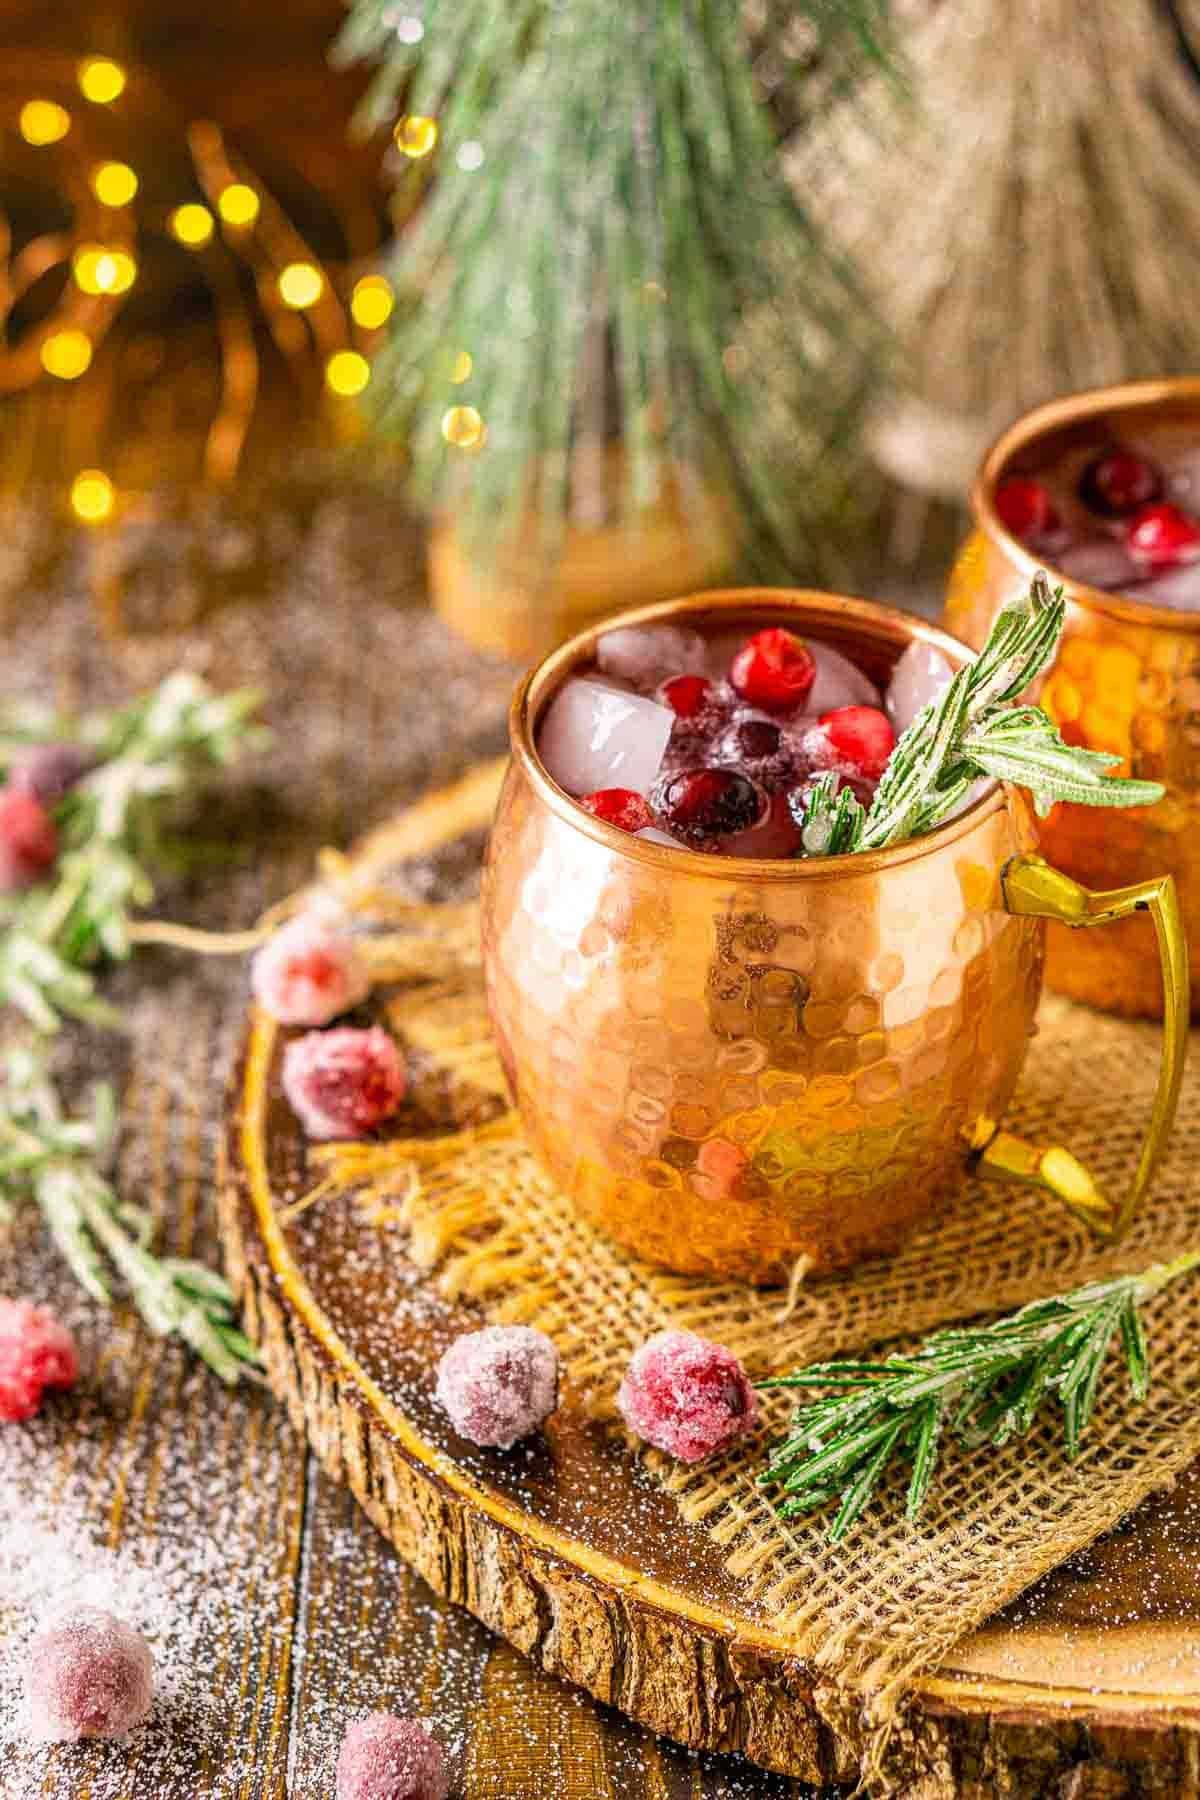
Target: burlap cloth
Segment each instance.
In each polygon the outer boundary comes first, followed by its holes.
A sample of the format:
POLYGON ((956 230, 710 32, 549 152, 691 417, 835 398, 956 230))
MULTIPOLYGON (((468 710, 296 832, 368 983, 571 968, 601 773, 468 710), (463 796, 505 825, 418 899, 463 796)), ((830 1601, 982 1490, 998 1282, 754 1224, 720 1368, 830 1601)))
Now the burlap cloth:
MULTIPOLYGON (((198 925, 243 924, 306 877, 320 844, 341 843, 500 746, 511 672, 457 646, 413 600, 421 587, 417 542, 398 534, 391 504, 357 494, 326 500, 292 490, 286 509, 263 508, 256 529, 283 535, 288 553, 262 558, 262 582, 218 581, 166 631, 150 629, 107 641, 96 631, 89 550, 45 555, 46 535, 8 533, 2 574, 9 633, 2 688, 22 700, 49 693, 66 706, 125 697, 182 662, 221 682, 260 681, 277 734, 273 751, 227 778, 196 823, 220 853, 206 871, 165 885, 157 910, 198 925)), ((534 1319, 554 1334, 568 1362, 572 1392, 605 1413, 632 1347, 660 1325, 679 1323, 725 1341, 758 1373, 1014 1305, 1111 1269, 1136 1267, 1200 1241, 1200 1206, 1189 1183, 1200 1122, 1200 1067, 1188 1077, 1175 1142, 1151 1203, 1119 1251, 1098 1251, 1077 1224, 1021 1190, 967 1185, 942 1222, 892 1261, 784 1295, 673 1277, 628 1259, 579 1221, 540 1177, 508 1121, 483 1018, 470 919, 448 913, 439 969, 396 1004, 399 1030, 459 1074, 473 1119, 494 1115, 490 1132, 409 1155, 393 1150, 349 1203, 401 1208, 416 1258, 490 1317, 534 1319)), ((657 1478, 723 1547, 732 1571, 773 1615, 782 1634, 828 1673, 827 1706, 888 1713, 907 1680, 1041 1573, 1102 1532, 1200 1451, 1200 1279, 1169 1289, 1147 1312, 1155 1375, 1149 1401, 1132 1408, 1115 1371, 1077 1463, 1064 1459, 1053 1413, 1029 1439, 969 1456, 948 1448, 927 1513, 916 1527, 905 1524, 897 1484, 885 1488, 845 1545, 828 1548, 821 1519, 783 1524, 754 1482, 762 1440, 709 1470, 689 1471, 650 1457, 657 1478)), ((124 1109, 117 1179, 132 1191, 161 1190, 161 1121, 199 1093, 207 1123, 204 1178, 179 1190, 188 1242, 199 1195, 199 1250, 212 1242, 207 1184, 229 1070, 245 1014, 245 970, 240 964, 147 950, 105 982, 128 1012, 128 1037, 67 1032, 59 1062, 68 1086, 100 1073, 119 1078, 124 1109)), ((1158 1030, 1114 1021, 1047 999, 1012 1124, 1021 1131, 1066 1141, 1115 1189, 1131 1168, 1158 1066, 1158 1030)), ((173 592, 172 568, 195 568, 194 543, 143 560, 137 543, 120 546, 135 624, 154 627, 173 592)), ((398 890, 432 900, 470 894, 479 844, 397 874, 398 890)), ((767 1430, 786 1417, 786 1403, 771 1401, 767 1430)))

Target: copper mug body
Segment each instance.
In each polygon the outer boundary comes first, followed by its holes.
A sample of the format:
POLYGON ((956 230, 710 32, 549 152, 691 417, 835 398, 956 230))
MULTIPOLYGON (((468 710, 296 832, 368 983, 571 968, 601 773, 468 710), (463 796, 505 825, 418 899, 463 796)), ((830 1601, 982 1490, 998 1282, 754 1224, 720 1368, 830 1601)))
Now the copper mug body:
MULTIPOLYGON (((592 818, 553 783, 536 756, 536 728, 549 699, 570 672, 591 659, 598 630, 586 631, 548 658, 520 686, 511 713, 512 756, 483 877, 484 952, 490 1011, 503 1063, 531 1145, 549 1174, 599 1228, 640 1255, 678 1270, 770 1283, 785 1279, 799 1258, 823 1272, 890 1249, 934 1211, 973 1153, 996 1157, 1006 1173, 1043 1185, 1041 1153, 998 1130, 1025 1057, 1041 989, 1044 923, 1015 907, 1005 872, 1018 867, 1054 876, 1034 857, 1035 824, 1025 795, 999 786, 931 835, 877 853, 794 862, 742 861, 645 843, 592 818)), ((913 638, 936 645, 958 664, 964 647, 923 621, 867 602, 808 592, 749 590, 702 595, 624 615, 622 623, 676 621, 713 629, 781 623, 850 653, 880 681, 913 638)), ((1084 1175, 1070 1157, 1068 1187, 1084 1175)))
MULTIPOLYGON (((1067 623, 1057 660, 1041 687, 1040 701, 1070 741, 1118 755, 1122 772, 1162 782, 1166 796, 1157 806, 1117 813, 1067 805, 1057 807, 1040 829, 1044 852, 1057 866, 1088 885, 1103 886, 1173 872, 1190 947, 1200 946, 1200 616, 1147 605, 1074 582, 1050 569, 1051 580, 1067 592, 1067 623)), ((1148 423, 1177 425, 1200 441, 1200 378, 1138 382, 1062 398, 1027 414, 999 439, 985 458, 970 498, 974 527, 951 574, 943 623, 974 648, 980 647, 996 612, 1040 565, 1038 560, 1004 529, 995 511, 995 492, 1004 475, 1064 450, 1100 426, 1122 436, 1148 423)), ((1102 1008, 1133 1016, 1160 1016, 1163 992, 1154 933, 1147 919, 1134 918, 1103 934, 1074 934, 1052 924, 1048 934, 1047 985, 1102 1008)), ((1200 1011, 1200 981, 1193 959, 1191 1011, 1200 1011)))

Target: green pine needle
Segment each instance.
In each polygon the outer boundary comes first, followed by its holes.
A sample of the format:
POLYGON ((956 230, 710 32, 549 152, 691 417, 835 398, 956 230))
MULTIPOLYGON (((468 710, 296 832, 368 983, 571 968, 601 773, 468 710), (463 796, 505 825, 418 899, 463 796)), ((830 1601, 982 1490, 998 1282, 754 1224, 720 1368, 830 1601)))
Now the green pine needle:
POLYGON ((1040 817, 1061 801, 1105 807, 1151 806, 1163 797, 1159 783, 1114 777, 1109 772, 1121 759, 1065 743, 1053 722, 1040 708, 1015 703, 1052 661, 1062 633, 1066 610, 1061 588, 1052 592, 1044 572, 1037 573, 1027 594, 1004 607, 994 619, 987 641, 974 661, 963 666, 938 698, 927 705, 896 743, 868 810, 847 789, 835 793, 835 777, 823 777, 803 794, 795 813, 805 855, 834 855, 879 849, 928 832, 952 814, 978 778, 991 778, 1029 789, 1040 817))
POLYGON ((63 849, 51 879, 0 903, 0 1004, 16 1007, 40 1033, 54 1032, 66 1016, 94 1025, 119 1027, 120 1017, 98 996, 92 969, 101 958, 122 959, 129 955, 128 927, 132 911, 152 901, 164 827, 182 798, 206 774, 265 742, 266 733, 252 722, 260 697, 249 689, 220 696, 194 675, 180 670, 127 708, 77 721, 35 717, 26 709, 0 719, 0 760, 8 760, 33 743, 75 738, 95 753, 96 766, 71 789, 54 811, 63 849))
POLYGON ((1090 1422, 1110 1349, 1119 1341, 1134 1401, 1144 1401, 1151 1377, 1139 1307, 1147 1298, 1200 1265, 1200 1250, 1137 1274, 1089 1284, 1065 1295, 1034 1302, 1010 1316, 987 1325, 952 1328, 935 1333, 915 1352, 874 1362, 842 1359, 757 1383, 761 1389, 808 1389, 820 1396, 797 1407, 788 1432, 772 1452, 759 1483, 780 1490, 777 1507, 783 1517, 798 1516, 841 1499, 828 1535, 832 1542, 843 1538, 870 1500, 891 1460, 900 1455, 911 1463, 906 1509, 910 1521, 918 1518, 931 1487, 943 1434, 949 1430, 971 1449, 1028 1433, 1044 1402, 1054 1397, 1063 1409, 1066 1451, 1073 1459, 1090 1422))
POLYGON ((155 1256, 145 1242, 147 1222, 124 1206, 94 1165, 109 1149, 113 1108, 111 1092, 100 1089, 92 1115, 77 1120, 65 1116, 41 1055, 27 1047, 10 1051, 6 1061, 0 1129, 0 1194, 8 1204, 31 1197, 41 1210, 52 1239, 82 1287, 102 1305, 113 1304, 112 1270, 122 1279, 143 1321, 155 1335, 181 1337, 226 1383, 234 1383, 258 1359, 258 1352, 237 1327, 234 1294, 222 1277, 196 1262, 155 1256))
MULTIPOLYGON (((664 496, 673 467, 691 471, 681 497, 695 531, 713 519, 698 496, 714 494, 764 564, 810 576, 831 559, 830 518, 860 510, 853 437, 877 392, 885 342, 856 276, 792 193, 744 30, 743 9, 724 0, 424 0, 415 34, 386 0, 353 0, 336 55, 378 66, 362 112, 366 126, 391 128, 400 112, 437 121, 436 146, 403 168, 398 210, 412 213, 391 265, 400 295, 369 389, 379 429, 406 442, 418 495, 453 511, 456 524, 483 557, 529 509, 550 555, 568 519, 595 525, 610 497, 594 477, 607 441, 618 438, 627 455, 625 510, 642 509, 664 496), (445 443, 442 418, 456 404, 475 408, 487 426, 486 444, 467 452, 445 443), (454 367, 463 350, 472 361, 465 381, 454 367)), ((888 8, 878 0, 793 0, 787 26, 847 83, 889 56, 888 8)), ((788 91, 825 93, 825 75, 797 62, 788 91)))

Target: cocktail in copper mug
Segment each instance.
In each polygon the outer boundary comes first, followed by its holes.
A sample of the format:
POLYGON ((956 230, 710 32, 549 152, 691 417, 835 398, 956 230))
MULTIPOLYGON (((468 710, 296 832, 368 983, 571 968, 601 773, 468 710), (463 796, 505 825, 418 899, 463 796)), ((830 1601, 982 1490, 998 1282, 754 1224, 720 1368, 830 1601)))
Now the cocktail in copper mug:
MULTIPOLYGON (((1043 565, 1068 596, 1066 628, 1055 665, 1043 683, 1039 701, 1072 741, 1120 756, 1124 773, 1161 782, 1167 791, 1157 806, 1114 813, 1061 804, 1040 827, 1041 846, 1058 867, 1085 883, 1103 886, 1173 872, 1193 961, 1190 1004, 1194 1015, 1200 1006, 1200 729, 1200 612, 1184 612, 1092 587, 1063 574, 1006 530, 996 510, 997 489, 1007 477, 1051 464, 1074 444, 1180 427, 1200 446, 1200 378, 1143 381, 1069 396, 1030 411, 1001 436, 985 457, 970 497, 974 526, 951 574, 944 618, 946 628, 978 649, 996 612, 1043 565)), ((1159 1016, 1164 995, 1154 934, 1147 920, 1134 917, 1099 938, 1050 926, 1047 949, 1047 984, 1075 998, 1127 1015, 1159 1016)))
MULTIPOLYGON (((675 1269, 770 1284, 785 1279, 801 1257, 823 1272, 890 1249, 931 1212, 966 1167, 1042 1187, 1103 1232, 1120 1232, 1147 1188, 1173 1119, 1186 1040, 1186 957, 1170 878, 1095 896, 1041 860, 1030 803, 1021 791, 997 786, 933 833, 875 853, 786 861, 746 861, 640 840, 592 816, 551 780, 535 748, 538 724, 565 677, 591 662, 599 627, 550 654, 519 686, 511 712, 512 759, 488 852, 483 891, 484 950, 490 1010, 504 1066, 531 1145, 550 1175, 596 1225, 634 1252, 675 1269), (1023 1143, 1001 1124, 1025 1057, 1042 983, 1044 918, 1089 927, 1138 909, 1153 913, 1172 997, 1156 1104, 1134 1183, 1110 1204, 1068 1149, 1023 1143)), ((631 612, 612 624, 683 623, 711 631, 779 624, 841 650, 881 682, 914 638, 936 646, 957 666, 968 652, 936 627, 888 608, 822 593, 758 589, 710 593, 631 612)))

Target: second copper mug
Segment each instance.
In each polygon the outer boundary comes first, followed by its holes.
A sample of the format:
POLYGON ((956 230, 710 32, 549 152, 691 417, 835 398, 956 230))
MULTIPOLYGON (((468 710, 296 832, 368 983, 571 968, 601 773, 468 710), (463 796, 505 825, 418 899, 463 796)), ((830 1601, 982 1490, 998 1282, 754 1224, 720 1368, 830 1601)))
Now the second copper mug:
MULTIPOLYGON (((676 1269, 770 1283, 784 1280, 800 1258, 820 1272, 890 1249, 933 1210, 967 1165, 1042 1187, 1106 1232, 1121 1231, 1148 1185, 1174 1115, 1187 1036, 1187 958, 1170 878, 1096 897, 1042 861, 1027 797, 999 785, 938 831, 875 853, 787 862, 738 860, 640 841, 585 813, 549 776, 536 753, 537 726, 554 691, 593 656, 598 627, 550 655, 519 687, 510 716, 512 755, 483 879, 484 952, 491 1016, 505 1069, 532 1147, 554 1180, 595 1224, 638 1254, 676 1269), (1025 1055, 1041 990, 1045 917, 1084 927, 1148 908, 1157 923, 1170 1002, 1157 1100, 1135 1180, 1119 1205, 1110 1205, 1067 1149, 1023 1143, 1002 1125, 1025 1055)), ((880 683, 914 637, 937 646, 958 665, 968 653, 954 639, 912 617, 868 603, 809 591, 745 590, 701 595, 623 615, 620 624, 675 622, 715 630, 781 624, 847 652, 880 683)))
MULTIPOLYGON (((1042 685, 1041 703, 1071 741, 1121 758, 1122 772, 1163 783, 1165 796, 1156 806, 1117 813, 1068 804, 1056 806, 1040 829, 1045 854, 1079 880, 1103 886, 1168 871, 1176 878, 1190 949, 1200 948, 1200 613, 1174 610, 1085 585, 1049 566, 1050 578, 1067 595, 1066 627, 1054 666, 1042 685)), ((950 577, 944 619, 948 629, 979 649, 999 608, 1026 586, 1041 561, 1006 530, 994 506, 998 486, 1010 474, 1035 472, 1082 445, 1096 448, 1108 438, 1136 442, 1140 430, 1168 430, 1200 442, 1200 377, 1135 382, 1058 398, 1023 416, 998 439, 985 458, 971 493, 973 528, 950 577)), ((1153 933, 1144 919, 1133 918, 1100 939, 1049 929, 1047 985, 1076 999, 1123 1014, 1159 1016, 1164 1000, 1153 933)), ((1200 956, 1192 955, 1192 1010, 1200 1017, 1200 956)))

